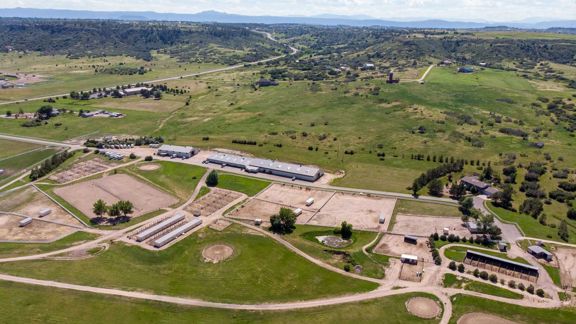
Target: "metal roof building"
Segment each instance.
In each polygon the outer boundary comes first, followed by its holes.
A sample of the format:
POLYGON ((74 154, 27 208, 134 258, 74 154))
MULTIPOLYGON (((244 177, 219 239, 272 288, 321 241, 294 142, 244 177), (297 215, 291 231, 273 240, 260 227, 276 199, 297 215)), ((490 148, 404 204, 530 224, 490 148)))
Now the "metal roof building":
POLYGON ((160 156, 167 156, 181 158, 189 158, 193 156, 198 153, 198 149, 188 146, 181 146, 162 144, 158 149, 157 154, 160 156))
POLYGON ((315 181, 323 175, 323 171, 319 167, 308 166, 265 159, 240 156, 238 155, 222 153, 216 153, 208 158, 207 161, 211 163, 219 164, 223 166, 231 166, 243 169, 254 173, 259 172, 296 179, 308 181, 315 181))
POLYGON ((550 262, 553 258, 553 254, 546 250, 540 246, 536 245, 534 245, 528 247, 528 252, 538 258, 542 258, 550 262))
POLYGON ((467 250, 464 262, 465 263, 474 265, 475 262, 480 262, 493 266, 490 270, 494 271, 499 272, 498 269, 494 269, 494 267, 515 271, 529 276, 535 277, 539 277, 539 268, 531 265, 521 263, 491 255, 478 252, 471 250, 467 250))

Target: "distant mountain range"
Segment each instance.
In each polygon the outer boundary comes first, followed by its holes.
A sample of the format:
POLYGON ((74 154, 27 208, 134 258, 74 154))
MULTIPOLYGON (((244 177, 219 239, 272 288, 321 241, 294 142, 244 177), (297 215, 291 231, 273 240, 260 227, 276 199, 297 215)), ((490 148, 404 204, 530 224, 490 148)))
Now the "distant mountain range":
POLYGON ((421 20, 405 21, 376 19, 365 16, 352 16, 322 15, 311 17, 252 16, 248 16, 211 11, 207 11, 191 14, 164 13, 141 11, 116 11, 112 12, 79 10, 44 9, 22 8, 10 8, 8 9, 0 9, 0 17, 43 18, 76 19, 102 19, 125 20, 156 21, 178 21, 232 23, 282 24, 338 25, 359 26, 375 26, 405 28, 456 28, 460 29, 494 27, 504 26, 513 28, 534 29, 563 28, 576 28, 576 20, 567 20, 549 21, 537 19, 527 19, 520 22, 497 22, 499 23, 442 20, 421 20))

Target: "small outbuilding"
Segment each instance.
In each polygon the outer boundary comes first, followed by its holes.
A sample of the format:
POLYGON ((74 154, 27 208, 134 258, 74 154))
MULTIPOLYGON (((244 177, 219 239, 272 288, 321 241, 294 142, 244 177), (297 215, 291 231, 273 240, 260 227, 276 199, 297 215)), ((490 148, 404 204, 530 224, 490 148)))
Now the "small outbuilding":
POLYGON ((49 208, 45 208, 41 210, 40 210, 38 214, 40 218, 41 217, 44 217, 50 214, 53 211, 49 208))
POLYGON ((503 241, 499 241, 498 245, 498 249, 502 252, 506 252, 508 247, 508 246, 507 242, 503 241))
POLYGON ((254 220, 254 225, 259 226, 262 224, 262 219, 258 218, 254 220))
POLYGON ((418 263, 418 257, 414 255, 402 254, 401 257, 401 262, 403 263, 412 264, 414 265, 418 263))
POLYGON ((418 240, 418 238, 414 236, 410 235, 405 235, 404 238, 404 242, 406 243, 413 244, 417 244, 418 240))
POLYGON ((297 208, 293 210, 294 215, 296 216, 300 216, 302 213, 303 212, 301 208, 297 208))
POLYGON ((168 157, 187 159, 193 156, 198 153, 198 149, 188 146, 180 146, 163 144, 158 148, 157 155, 162 156, 170 156, 168 157))
POLYGON ((314 204, 315 201, 313 197, 309 197, 306 201, 306 203, 305 201, 306 206, 312 206, 310 205, 314 204))
POLYGON ((385 215, 382 213, 380 213, 379 216, 379 224, 384 224, 385 222, 385 215))
POLYGON ((537 258, 542 259, 543 259, 549 262, 553 260, 553 254, 546 250, 540 246, 536 245, 534 245, 528 247, 528 252, 537 258))
POLYGON ((24 227, 32 223, 33 219, 30 217, 26 217, 28 218, 25 218, 19 222, 19 227, 24 227))
POLYGON ((471 234, 478 234, 479 232, 479 228, 477 224, 477 223, 469 221, 465 223, 466 229, 467 227, 471 234))

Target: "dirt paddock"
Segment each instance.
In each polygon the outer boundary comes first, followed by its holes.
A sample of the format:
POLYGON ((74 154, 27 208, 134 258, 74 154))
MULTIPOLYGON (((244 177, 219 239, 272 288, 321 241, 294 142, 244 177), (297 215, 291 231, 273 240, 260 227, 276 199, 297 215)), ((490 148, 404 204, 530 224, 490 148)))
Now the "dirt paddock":
MULTIPOLYGON (((257 199, 253 199, 242 205, 234 211, 227 216, 234 218, 250 220, 261 219, 266 222, 269 222, 271 216, 278 213, 282 207, 291 208, 288 206, 282 205, 261 200, 257 199)), ((297 217, 296 224, 304 224, 315 214, 310 211, 304 211, 301 215, 297 217)))
POLYGON ((217 263, 223 261, 233 256, 234 250, 233 248, 227 245, 223 244, 216 244, 203 249, 202 254, 206 262, 217 263))
POLYGON ((512 321, 502 318, 498 316, 489 314, 481 313, 469 313, 462 316, 458 319, 457 324, 483 324, 487 323, 494 324, 519 324, 516 322, 512 321))
POLYGON ((559 247, 555 252, 558 261, 560 266, 561 281, 563 286, 576 287, 576 249, 559 247))
POLYGON ((42 217, 43 220, 51 221, 70 225, 81 226, 80 222, 51 200, 44 194, 32 187, 27 188, 10 194, 0 199, 0 210, 8 212, 12 212, 30 217, 38 217, 41 210, 48 208, 52 211, 49 215, 42 217))
POLYGON ((328 201, 333 194, 333 192, 320 190, 316 190, 296 185, 274 184, 257 196, 258 199, 295 208, 300 208, 304 210, 316 211, 328 201), (314 205, 306 206, 306 200, 311 197, 315 199, 314 205))
POLYGON ((92 207, 95 201, 101 199, 108 204, 112 204, 120 200, 130 200, 134 205, 134 212, 133 217, 137 217, 160 209, 165 208, 177 203, 178 199, 167 193, 125 174, 117 174, 93 180, 82 182, 64 187, 56 188, 54 192, 89 217, 97 217, 92 211, 92 207))
POLYGON ((48 178, 59 183, 65 183, 73 181, 108 169, 109 165, 100 158, 95 158, 93 159, 73 164, 69 169, 55 174, 48 178))
POLYGON ((442 310, 438 303, 432 299, 423 297, 415 297, 408 300, 405 305, 407 310, 412 314, 418 317, 426 319, 430 319, 435 318, 440 315, 442 310))
POLYGON ((210 192, 196 201, 186 207, 185 210, 191 213, 195 213, 199 212, 202 216, 206 216, 210 215, 226 206, 242 196, 242 194, 232 191, 220 189, 213 188, 210 192))
POLYGON ((459 217, 448 217, 424 216, 401 214, 397 214, 396 217, 396 221, 391 232, 398 234, 405 234, 421 236, 426 236, 426 237, 435 232, 441 234, 444 228, 450 228, 450 234, 458 235, 461 237, 466 236, 470 236, 470 233, 464 225, 459 217))
POLYGON ((340 193, 336 193, 326 204, 307 224, 313 225, 333 227, 340 225, 344 221, 352 224, 355 229, 366 230, 379 230, 380 226, 379 221, 380 214, 383 214, 387 219, 392 216, 396 200, 394 199, 375 197, 370 197, 363 195, 357 195, 340 193))
POLYGON ((25 218, 16 216, 4 214, 0 214, 0 240, 7 241, 18 241, 25 242, 30 241, 32 242, 51 241, 59 239, 76 231, 74 228, 66 226, 36 220, 24 227, 19 227, 19 222, 25 218))
POLYGON ((419 239, 416 244, 412 244, 404 242, 404 237, 401 235, 397 235, 386 234, 382 238, 378 243, 374 250, 375 253, 380 254, 399 257, 403 254, 408 254, 417 256, 420 260, 431 261, 431 255, 426 244, 427 239, 423 238, 419 239))

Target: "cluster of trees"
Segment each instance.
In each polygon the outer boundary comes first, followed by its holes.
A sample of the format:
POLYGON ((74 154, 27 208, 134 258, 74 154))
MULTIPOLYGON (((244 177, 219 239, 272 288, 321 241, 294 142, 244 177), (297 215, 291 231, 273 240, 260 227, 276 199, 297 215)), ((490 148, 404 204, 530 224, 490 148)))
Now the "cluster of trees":
POLYGON ((150 70, 142 66, 140 67, 132 67, 126 66, 121 63, 117 66, 98 69, 95 70, 96 73, 108 74, 117 75, 143 75, 150 71, 150 70))
POLYGON ((465 268, 464 264, 460 263, 457 266, 455 261, 451 261, 449 264, 448 268, 453 271, 459 270, 457 271, 464 274, 465 268))
POLYGON ((236 144, 249 145, 257 145, 257 142, 252 140, 238 139, 234 139, 233 138, 232 143, 236 144))
POLYGON ((111 222, 113 223, 126 222, 130 220, 130 216, 128 216, 134 212, 134 206, 132 202, 126 200, 126 201, 121 200, 109 206, 102 199, 98 199, 93 205, 93 213, 98 216, 90 221, 97 224, 104 221, 104 215, 107 213, 109 216, 114 218, 111 222))
MULTIPOLYGON (((455 172, 459 172, 463 170, 464 162, 460 160, 456 162, 451 163, 447 163, 437 167, 429 170, 425 173, 421 174, 417 179, 415 179, 411 187, 414 196, 417 196, 419 190, 425 186, 433 180, 437 180, 442 177, 450 173, 455 172)), ((438 189, 438 182, 434 181, 437 182, 433 185, 434 189, 438 189)))
MULTIPOLYGON (((159 22, 154 24, 133 21, 129 23, 109 20, 67 20, 10 18, 0 20, 0 44, 10 45, 15 51, 37 51, 47 55, 59 54, 74 58, 85 56, 105 56, 126 55, 149 61, 153 59, 151 52, 155 50, 173 56, 183 61, 212 62, 230 64, 251 61, 275 55, 284 49, 278 44, 259 34, 253 33, 243 26, 173 22, 159 22), (231 50, 243 50, 238 54, 231 54, 231 50)), ((3 46, 0 51, 7 51, 9 47, 3 46)))
POLYGON ((529 134, 523 130, 511 128, 500 128, 499 131, 500 132, 504 134, 520 137, 527 139, 529 134))
POLYGON ((279 234, 287 234, 292 233, 295 228, 296 216, 292 210, 288 208, 281 208, 278 214, 276 214, 270 217, 271 226, 270 229, 273 232, 279 234))
POLYGON ((84 146, 88 147, 92 147, 100 149, 106 148, 107 146, 122 145, 131 145, 138 146, 154 144, 159 144, 164 143, 164 138, 160 136, 143 136, 135 138, 109 139, 89 139, 84 142, 84 146))
POLYGON ((436 247, 435 241, 433 235, 431 235, 428 240, 428 245, 433 259, 435 264, 437 265, 441 265, 442 261, 440 254, 437 248, 436 247))
POLYGON ((75 154, 67 151, 63 152, 57 153, 50 158, 46 160, 39 166, 32 169, 29 176, 30 180, 34 181, 48 174, 55 169, 65 161, 75 154))

